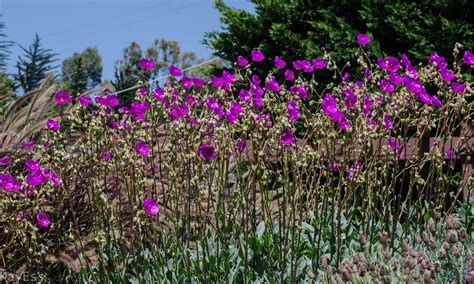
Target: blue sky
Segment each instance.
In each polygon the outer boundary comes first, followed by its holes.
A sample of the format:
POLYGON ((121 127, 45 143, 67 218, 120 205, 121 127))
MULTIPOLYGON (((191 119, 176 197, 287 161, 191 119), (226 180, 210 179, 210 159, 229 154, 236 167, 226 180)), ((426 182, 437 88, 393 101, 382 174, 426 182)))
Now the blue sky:
MULTIPOLYGON (((33 39, 35 33, 38 33, 45 48, 49 48, 60 55, 58 63, 75 52, 79 52, 90 46, 96 46, 103 58, 104 64, 103 79, 112 79, 114 62, 122 56, 122 50, 133 41, 137 42, 143 47, 149 47, 155 39, 164 38, 168 40, 175 40, 179 42, 183 51, 194 51, 199 57, 208 58, 213 52, 201 43, 205 32, 219 30, 222 26, 219 20, 220 13, 215 9, 213 0, 61 0, 0 0, 0 13, 3 14, 2 20, 6 25, 6 31, 8 38, 25 47, 29 46, 33 39)), ((229 6, 253 12, 254 5, 247 0, 224 0, 229 6)), ((15 72, 14 64, 21 50, 16 44, 12 49, 8 72, 15 72)))

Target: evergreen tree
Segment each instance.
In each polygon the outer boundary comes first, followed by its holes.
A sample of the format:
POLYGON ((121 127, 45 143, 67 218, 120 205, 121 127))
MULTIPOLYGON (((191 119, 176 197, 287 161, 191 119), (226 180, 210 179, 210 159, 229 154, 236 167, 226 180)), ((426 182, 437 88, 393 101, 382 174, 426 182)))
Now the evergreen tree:
POLYGON ((52 71, 58 67, 51 65, 58 59, 54 58, 58 55, 53 53, 51 49, 44 49, 41 44, 39 36, 36 33, 33 43, 27 49, 22 46, 20 46, 24 53, 24 56, 19 56, 16 64, 17 74, 12 75, 16 82, 17 86, 21 87, 26 93, 38 87, 48 72, 52 71))
POLYGON ((0 72, 5 72, 10 53, 11 53, 10 48, 13 44, 13 42, 8 40, 6 40, 7 36, 4 32, 5 26, 4 22, 0 22, 0 72))
MULTIPOLYGON (((224 25, 224 30, 207 33, 203 42, 216 51, 216 55, 233 62, 239 54, 248 57, 252 48, 259 48, 269 59, 277 55, 289 61, 304 58, 315 58, 321 56, 323 47, 341 64, 353 59, 357 46, 355 40, 357 32, 367 34, 374 40, 367 48, 379 56, 392 55, 396 56, 405 53, 415 63, 426 61, 429 54, 436 52, 443 56, 450 56, 456 41, 469 48, 474 48, 474 1, 448 1, 434 0, 412 1, 345 1, 275 0, 251 0, 255 5, 255 13, 234 9, 226 5, 223 0, 215 0, 216 7, 222 15, 221 21, 224 25)), ((272 62, 268 60, 258 66, 272 68, 272 62)))
POLYGON ((73 94, 82 93, 87 90, 97 86, 101 83, 102 72, 103 68, 102 58, 99 53, 96 47, 88 47, 81 53, 75 53, 70 57, 64 60, 62 66, 62 76, 67 89, 73 94))

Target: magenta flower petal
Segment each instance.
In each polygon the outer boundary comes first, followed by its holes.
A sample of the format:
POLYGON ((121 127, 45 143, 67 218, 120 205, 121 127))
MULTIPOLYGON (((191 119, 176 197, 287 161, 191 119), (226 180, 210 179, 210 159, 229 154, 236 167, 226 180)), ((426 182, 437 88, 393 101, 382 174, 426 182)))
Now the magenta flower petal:
POLYGON ((48 119, 47 122, 47 129, 55 131, 58 131, 60 129, 60 125, 57 121, 52 119, 48 119))
POLYGON ((12 163, 12 161, 9 156, 6 155, 1 158, 0 159, 0 166, 10 166, 12 163))
POLYGON ((69 103, 72 99, 73 98, 68 92, 64 91, 58 91, 55 96, 55 100, 56 104, 65 104, 69 103))
POLYGON ((173 65, 172 64, 169 68, 169 71, 171 75, 177 77, 182 76, 182 71, 178 68, 173 65))
POLYGON ((26 162, 25 161, 25 166, 29 172, 34 173, 36 173, 39 169, 40 171, 40 165, 38 161, 34 160, 30 160, 26 162))
POLYGON ((327 65, 326 62, 320 59, 314 59, 313 58, 312 63, 314 67, 314 68, 319 69, 324 69, 326 66, 327 65))
POLYGON ((452 150, 451 149, 447 149, 445 152, 445 154, 448 159, 452 159, 454 158, 454 154, 452 150))
POLYGON ((451 88, 454 92, 459 93, 463 93, 466 87, 466 85, 465 84, 461 84, 456 82, 454 82, 451 84, 451 88))
POLYGON ((120 103, 120 100, 114 95, 110 94, 106 96, 106 102, 109 107, 113 108, 117 107, 120 103))
POLYGON ((79 101, 82 106, 86 107, 90 105, 92 101, 91 97, 87 96, 80 96, 79 99, 79 101))
POLYGON ((285 79, 288 81, 294 81, 295 78, 294 73, 294 72, 288 69, 287 69, 284 74, 285 79))
POLYGON ((237 62, 240 67, 246 67, 248 64, 248 60, 242 56, 239 55, 237 59, 237 62))
POLYGON ((145 157, 147 157, 149 154, 149 149, 148 145, 144 142, 142 141, 138 141, 136 144, 135 148, 138 155, 145 157))
POLYGON ((51 223, 51 222, 49 218, 46 214, 45 212, 41 212, 36 215, 36 221, 39 226, 47 228, 45 227, 48 227, 51 223))
POLYGON ((143 205, 145 212, 149 215, 157 215, 159 212, 159 207, 157 203, 151 198, 147 198, 146 200, 145 198, 143 205))
POLYGON ((265 57, 263 53, 257 50, 252 50, 251 52, 251 56, 252 60, 256 62, 260 62, 264 60, 265 57))
POLYGON ((274 61, 275 66, 279 69, 282 69, 286 67, 286 62, 278 57, 279 56, 275 56, 274 61))
POLYGON ((198 154, 200 156, 208 161, 216 157, 216 153, 215 152, 214 147, 208 144, 202 144, 200 147, 198 154))
POLYGON ((142 58, 139 63, 142 68, 148 71, 152 70, 155 66, 155 62, 153 60, 145 58, 142 58))
POLYGON ((450 81, 454 79, 455 77, 456 79, 456 75, 447 69, 443 69, 441 70, 440 71, 440 72, 442 79, 446 81, 450 81))
POLYGON ((371 40, 367 35, 363 34, 359 34, 361 33, 357 34, 357 43, 360 45, 366 45, 370 43, 371 41, 371 40))
POLYGON ((296 139, 293 134, 291 130, 292 129, 286 129, 284 130, 283 130, 280 136, 280 142, 285 145, 288 145, 293 143, 296 139))
POLYGON ((36 187, 37 186, 43 182, 40 176, 36 174, 30 174, 26 176, 27 182, 30 186, 36 187))
POLYGON ((472 51, 467 50, 464 52, 463 59, 464 63, 468 65, 474 65, 474 54, 470 52, 472 51))
POLYGON ((287 108, 289 115, 290 122, 293 123, 300 117, 300 110, 296 102, 292 100, 291 99, 288 103, 287 108))

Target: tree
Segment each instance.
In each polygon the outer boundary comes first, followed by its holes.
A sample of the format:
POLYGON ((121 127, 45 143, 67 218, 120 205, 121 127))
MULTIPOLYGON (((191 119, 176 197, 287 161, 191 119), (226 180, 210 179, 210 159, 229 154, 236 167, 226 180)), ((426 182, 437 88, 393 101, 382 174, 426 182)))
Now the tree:
POLYGON ((5 72, 5 68, 6 68, 10 53, 11 53, 10 48, 13 44, 13 42, 8 40, 5 40, 7 37, 5 33, 4 32, 5 26, 4 22, 0 22, 0 72, 5 72))
MULTIPOLYGON (((474 1, 445 1, 437 0, 409 1, 328 1, 292 0, 251 0, 255 5, 255 13, 234 9, 226 5, 223 0, 215 0, 216 7, 222 15, 220 20, 224 25, 223 31, 208 32, 205 36, 204 43, 215 50, 217 55, 229 61, 235 61, 238 55, 248 55, 253 48, 258 48, 268 57, 272 58, 277 55, 289 61, 304 58, 315 58, 322 55, 322 48, 328 50, 337 61, 342 64, 353 59, 357 47, 355 40, 357 33, 366 33, 374 40, 368 47, 379 56, 406 54, 415 63, 426 61, 429 54, 435 52, 444 56, 450 56, 455 43, 460 42, 471 49, 474 45, 474 23, 472 16, 474 9, 474 1)), ((261 67, 267 70, 272 67, 272 62, 268 60, 261 67)))
MULTIPOLYGON (((187 68, 202 61, 192 52, 182 52, 178 42, 161 39, 155 40, 152 46, 144 51, 138 43, 132 42, 123 52, 123 58, 117 61, 115 65, 115 78, 112 82, 113 86, 118 90, 125 89, 137 85, 140 80, 145 80, 154 79, 164 75, 168 74, 168 66, 174 65, 182 69, 187 68), (139 63, 142 58, 147 58, 153 60, 156 64, 153 70, 146 72, 141 68, 139 63)), ((125 104, 129 103, 135 94, 135 90, 121 94, 121 99, 125 104)), ((189 71, 184 73, 187 76, 192 76, 196 73, 189 71)))
POLYGON ((99 53, 96 47, 88 47, 81 53, 75 53, 70 57, 64 60, 62 66, 62 77, 68 90, 73 94, 82 93, 87 90, 95 87, 101 83, 102 72, 103 68, 102 58, 99 53))
POLYGON ((24 53, 24 56, 19 56, 16 64, 17 74, 12 75, 16 82, 17 86, 21 87, 26 93, 38 87, 48 72, 52 71, 58 67, 51 64, 58 60, 54 57, 58 55, 53 53, 51 49, 44 49, 41 45, 39 36, 36 33, 33 43, 27 49, 22 46, 20 46, 24 53))

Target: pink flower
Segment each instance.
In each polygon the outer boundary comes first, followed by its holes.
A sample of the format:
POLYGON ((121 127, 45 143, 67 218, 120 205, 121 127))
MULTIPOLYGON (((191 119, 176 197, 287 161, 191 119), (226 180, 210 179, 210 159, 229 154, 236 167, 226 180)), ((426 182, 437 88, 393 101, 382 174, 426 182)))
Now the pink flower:
POLYGON ((452 150, 451 149, 447 149, 445 152, 446 157, 449 159, 453 159, 454 155, 452 150))
POLYGON ((171 75, 177 77, 182 76, 182 71, 178 68, 173 65, 172 64, 169 68, 169 71, 171 75))
POLYGON ((275 56, 274 61, 275 66, 279 69, 282 69, 286 67, 286 62, 278 57, 279 56, 275 56))
POLYGON ((392 84, 399 85, 403 83, 403 78, 396 73, 390 73, 389 76, 390 81, 392 84))
POLYGON ((148 71, 152 70, 155 66, 155 62, 153 60, 145 58, 142 58, 140 61, 140 66, 144 69, 148 71))
POLYGON ((352 91, 351 93, 350 91, 346 93, 344 103, 346 108, 350 110, 357 104, 357 96, 354 95, 352 91))
POLYGON ((292 144, 296 139, 293 134, 291 130, 292 129, 286 129, 284 130, 283 130, 280 136, 280 140, 282 144, 287 145, 292 144))
POLYGON ((217 156, 215 152, 214 147, 208 144, 203 144, 200 146, 199 153, 198 151, 199 156, 209 161, 217 156))
POLYGON ((46 214, 45 212, 41 212, 36 215, 36 221, 38 225, 45 228, 49 226, 51 223, 50 219, 49 218, 46 214))
POLYGON ((265 85, 265 88, 273 92, 280 92, 281 89, 277 81, 273 78, 272 79, 268 81, 265 85))
POLYGON ((12 163, 12 161, 9 156, 6 155, 1 158, 0 159, 0 166, 10 166, 12 163))
POLYGON ((290 122, 293 123, 300 117, 300 110, 297 104, 292 100, 291 99, 288 103, 287 108, 289 115, 290 122))
POLYGON ((265 57, 263 53, 257 50, 252 50, 251 52, 251 56, 252 60, 256 62, 260 62, 264 60, 265 57))
POLYGON ((21 191, 22 189, 21 185, 19 181, 8 174, 0 174, 0 188, 1 188, 7 191, 21 191))
POLYGON ((396 72, 398 71, 400 67, 400 63, 396 57, 388 57, 385 59, 378 58, 377 63, 380 68, 391 72, 396 72))
POLYGON ((350 123, 350 122, 343 113, 340 113, 340 116, 338 120, 338 125, 340 129, 344 130, 349 128, 351 124, 350 123))
POLYGON ((463 59, 464 63, 468 65, 474 65, 474 54, 470 52, 472 51, 467 50, 464 52, 463 59))
POLYGON ((92 99, 88 96, 80 96, 79 99, 80 104, 85 107, 89 106, 91 103, 92 99))
POLYGON ((26 162, 25 161, 25 166, 29 172, 34 173, 36 173, 39 169, 40 171, 40 165, 38 161, 34 160, 30 160, 26 162))
POLYGON ((324 69, 326 66, 327 65, 326 62, 320 59, 314 59, 313 58, 312 63, 314 67, 314 68, 319 69, 324 69))
POLYGON ((23 143, 22 147, 24 148, 22 149, 28 149, 32 148, 35 144, 35 141, 28 141, 24 143, 23 143))
POLYGON ((392 85, 388 82, 387 81, 382 79, 380 82, 380 87, 383 91, 387 93, 391 93, 394 92, 395 89, 393 85, 392 85))
POLYGON ((392 123, 392 121, 390 115, 386 114, 385 116, 384 114, 384 121, 386 129, 391 130, 393 128, 392 123))
POLYGON ((443 105, 442 101, 436 96, 432 96, 431 99, 432 104, 437 108, 441 108, 443 105))
POLYGON ((370 43, 371 41, 371 40, 367 35, 363 34, 359 34, 361 33, 357 34, 357 43, 360 45, 366 45, 370 43))
POLYGON ((237 59, 237 62, 240 67, 246 67, 248 64, 248 60, 242 56, 239 55, 237 59))
POLYGON ((192 87, 193 85, 193 80, 190 78, 186 77, 182 77, 180 81, 180 84, 184 87, 182 88, 188 89, 192 87))
POLYGON ((447 69, 443 69, 441 70, 440 71, 440 72, 442 79, 446 81, 450 81, 454 79, 455 77, 456 79, 456 75, 447 69))
POLYGON ((241 89, 239 93, 240 99, 241 101, 246 102, 250 102, 252 98, 251 97, 250 93, 244 89, 241 89))
POLYGON ((461 84, 456 82, 453 82, 451 85, 451 89, 456 93, 463 93, 466 87, 466 85, 465 84, 461 84))
POLYGON ((26 176, 27 182, 30 186, 36 187, 37 186, 43 182, 40 176, 36 174, 30 174, 26 176))
POLYGON ((114 95, 110 94, 106 96, 106 102, 109 107, 113 108, 117 107, 120 103, 119 99, 114 95))
POLYGON ((135 147, 137 154, 143 157, 147 157, 149 154, 149 149, 148 145, 144 142, 142 141, 138 141, 135 147))
POLYGON ((151 198, 146 198, 148 199, 145 199, 143 204, 145 212, 149 215, 157 215, 159 212, 159 207, 157 203, 151 198))
POLYGON ((106 161, 110 159, 111 157, 111 153, 107 151, 108 152, 101 153, 101 159, 106 160, 106 161))
POLYGON ((192 81, 193 79, 193 83, 196 87, 200 88, 203 88, 205 86, 206 82, 204 80, 197 78, 193 78, 192 81))
POLYGON ((288 81, 294 81, 295 78, 294 73, 294 72, 288 69, 287 69, 284 74, 285 79, 288 81))
POLYGON ((433 66, 437 67, 441 69, 445 69, 447 67, 447 63, 444 57, 440 56, 439 56, 436 52, 431 55, 430 54, 429 60, 433 65, 433 66))
POLYGON ((52 119, 48 119, 47 122, 47 129, 55 131, 58 131, 60 129, 60 125, 57 121, 52 119))
POLYGON ((70 94, 65 91, 58 91, 55 96, 55 100, 56 104, 65 104, 69 103, 72 99, 73 98, 70 94))

